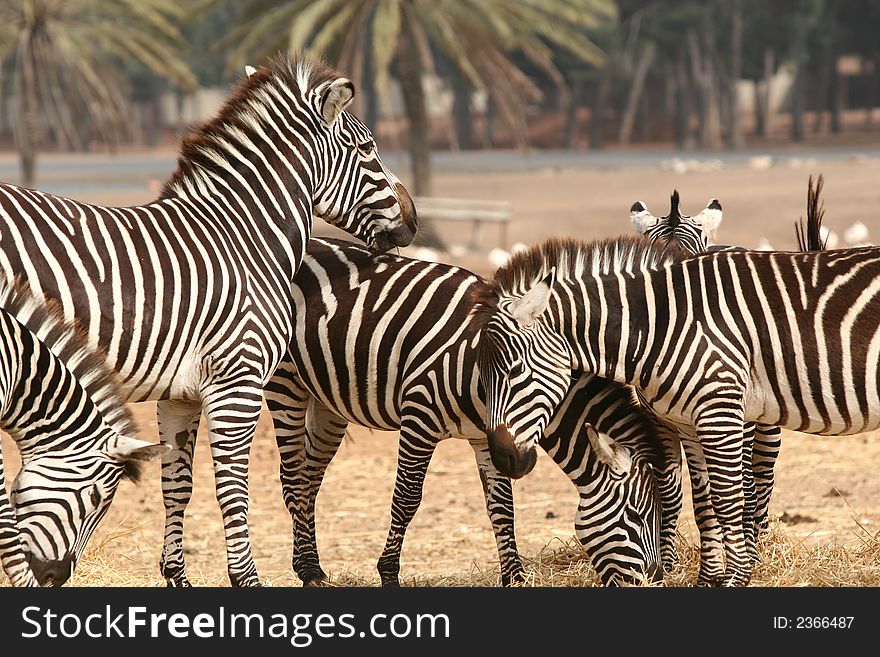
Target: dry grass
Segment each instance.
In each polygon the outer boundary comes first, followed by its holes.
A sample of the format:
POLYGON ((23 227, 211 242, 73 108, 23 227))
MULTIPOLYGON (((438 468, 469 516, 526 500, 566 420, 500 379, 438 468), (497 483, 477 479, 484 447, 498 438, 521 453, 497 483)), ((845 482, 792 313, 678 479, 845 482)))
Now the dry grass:
MULTIPOLYGON (((859 545, 849 546, 837 542, 821 545, 810 545, 787 532, 784 524, 774 519, 768 533, 762 537, 759 547, 761 559, 753 574, 751 587, 880 587, 880 536, 870 534, 861 526, 853 531, 861 539, 859 545)), ((140 587, 165 585, 152 559, 139 560, 120 556, 119 544, 133 540, 136 532, 128 530, 108 533, 88 549, 70 585, 94 587, 140 587)), ((576 538, 566 539, 553 539, 536 554, 523 555, 528 578, 523 587, 593 587, 601 584, 576 538)), ((501 585, 498 568, 484 568, 475 563, 470 570, 438 576, 420 576, 402 577, 401 585, 411 587, 495 587, 501 585)), ((680 534, 677 547, 682 563, 667 575, 663 587, 691 587, 696 580, 699 564, 699 548, 680 534)), ((378 576, 344 569, 330 574, 330 587, 374 587, 379 585, 378 576)), ((299 587, 299 581, 289 572, 266 575, 263 582, 270 587, 299 587)), ((198 586, 227 587, 227 578, 191 572, 191 581, 198 586)), ((0 576, 4 586, 8 583, 0 576)))

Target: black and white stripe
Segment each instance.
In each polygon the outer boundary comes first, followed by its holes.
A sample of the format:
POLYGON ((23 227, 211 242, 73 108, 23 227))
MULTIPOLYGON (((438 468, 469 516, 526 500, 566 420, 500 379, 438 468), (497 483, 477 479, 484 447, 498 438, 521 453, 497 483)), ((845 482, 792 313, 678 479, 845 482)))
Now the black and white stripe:
MULTIPOLYGON (((775 479, 775 465, 781 446, 781 429, 777 427, 746 422, 744 426, 744 474, 746 519, 745 523, 747 547, 753 560, 757 561, 757 532, 769 526, 769 506, 775 479)), ((711 199, 704 210, 694 217, 681 215, 679 194, 676 189, 672 195, 669 215, 659 218, 652 215, 644 202, 638 202, 631 208, 631 220, 635 229, 650 240, 676 244, 691 255, 720 250, 746 250, 740 247, 711 244, 722 219, 722 208, 717 199, 711 199)), ((671 470, 658 473, 658 482, 663 492, 664 509, 661 534, 661 551, 664 567, 668 568, 677 561, 675 546, 678 516, 682 503, 679 436, 674 427, 666 425, 661 432, 668 452, 665 460, 671 470)), ((806 219, 795 225, 799 251, 824 251, 825 245, 820 235, 824 209, 819 205, 823 179, 820 174, 814 188, 812 176, 808 182, 806 219)), ((705 489, 706 473, 696 471, 705 460, 694 455, 689 466, 693 490, 698 494, 705 489)), ((701 514, 696 514, 696 521, 705 537, 717 530, 717 522, 701 514)), ((708 500, 694 499, 694 508, 711 514, 711 505, 708 500)), ((693 455, 698 445, 691 445, 685 453, 693 455)), ((718 538, 713 543, 721 545, 718 538)))
MULTIPOLYGON (((704 458, 711 502, 723 542, 724 570, 719 574, 701 565, 700 581, 740 585, 748 583, 752 564, 746 548, 743 529, 743 423, 749 421, 810 433, 837 435, 858 433, 878 428, 880 421, 880 248, 851 249, 813 253, 724 251, 687 259, 679 250, 628 237, 588 244, 571 241, 550 241, 514 258, 496 274, 497 304, 494 317, 484 328, 481 348, 497 360, 495 370, 483 372, 488 401, 500 395, 498 371, 518 365, 518 353, 510 351, 510 321, 531 320, 531 326, 542 325, 545 332, 528 346, 552 354, 566 349, 570 358, 545 372, 530 372, 536 388, 565 364, 637 387, 653 407, 699 443, 704 458), (558 275, 552 287, 543 281, 551 269, 558 275), (496 342, 507 346, 499 353, 496 342)), ((491 450, 494 428, 505 422, 506 407, 487 417, 491 450)), ((529 434, 511 437, 515 450, 527 452, 535 448, 529 434)))
POLYGON ((8 497, 2 454, 0 458, 0 557, 6 575, 14 586, 62 585, 72 573, 92 533, 105 514, 123 477, 136 480, 139 473, 137 461, 157 458, 169 448, 134 439, 135 428, 124 401, 102 357, 87 346, 84 336, 73 325, 64 323, 57 311, 34 298, 24 284, 10 284, 0 279, 0 427, 12 437, 21 453, 22 465, 8 497))
POLYGON ((162 461, 166 527, 161 569, 170 585, 187 585, 182 547, 184 510, 189 500, 192 455, 190 445, 201 411, 205 413, 212 447, 218 501, 223 515, 230 581, 235 585, 259 585, 248 534, 248 452, 262 404, 262 389, 290 344, 292 311, 290 285, 304 253, 314 215, 343 228, 379 250, 410 243, 416 228, 413 204, 405 190, 379 159, 371 133, 345 110, 354 94, 351 82, 329 67, 304 59, 279 57, 242 80, 216 118, 183 140, 177 170, 165 184, 159 200, 144 206, 124 208, 100 207, 9 185, 0 185, 0 263, 5 273, 22 273, 37 293, 57 300, 66 318, 76 318, 87 331, 91 343, 106 351, 110 367, 118 373, 127 401, 158 400, 159 437, 176 448, 162 461))
MULTIPOLYGON (((325 469, 340 445, 349 422, 378 429, 400 430, 397 476, 392 503, 391 526, 378 569, 383 585, 397 585, 404 534, 420 503, 424 477, 438 441, 447 438, 467 439, 474 450, 500 555, 502 583, 514 581, 524 573, 515 544, 512 491, 509 479, 499 474, 491 460, 485 438, 484 411, 477 367, 477 347, 483 315, 476 312, 479 297, 489 293, 489 283, 464 269, 389 255, 376 256, 356 245, 342 241, 313 239, 295 281, 293 299, 296 310, 292 348, 266 389, 266 399, 273 416, 281 457, 281 480, 294 528, 294 569, 305 584, 316 584, 326 578, 319 564, 315 533, 315 501, 325 469)), ((630 389, 587 375, 572 384, 566 370, 566 409, 555 417, 542 444, 574 482, 581 496, 575 528, 604 583, 628 582, 643 573, 652 578, 660 577, 657 552, 659 507, 653 473, 656 454, 651 419, 638 409, 630 389)))

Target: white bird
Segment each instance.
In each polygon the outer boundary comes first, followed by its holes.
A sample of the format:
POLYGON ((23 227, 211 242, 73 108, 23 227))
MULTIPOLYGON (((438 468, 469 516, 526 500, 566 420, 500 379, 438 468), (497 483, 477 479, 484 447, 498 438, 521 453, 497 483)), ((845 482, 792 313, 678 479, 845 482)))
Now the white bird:
POLYGON ((425 247, 419 247, 415 253, 415 257, 418 259, 430 262, 439 262, 439 256, 438 252, 432 249, 425 247))
POLYGON ((488 255, 488 260, 495 270, 507 263, 511 256, 509 252, 499 248, 493 248, 488 255))
POLYGON ((528 246, 521 242, 517 242, 512 245, 511 250, 513 254, 528 250, 528 246))
POLYGON ((846 243, 852 246, 860 246, 867 245, 869 236, 869 231, 866 225, 861 222, 855 222, 843 233, 843 238, 846 243))
POLYGON ((757 245, 756 250, 761 251, 773 251, 774 249, 767 239, 762 237, 759 242, 758 247, 757 245))
POLYGON ((827 249, 836 249, 839 242, 839 238, 837 234, 823 225, 824 226, 820 226, 820 239, 824 242, 827 249))

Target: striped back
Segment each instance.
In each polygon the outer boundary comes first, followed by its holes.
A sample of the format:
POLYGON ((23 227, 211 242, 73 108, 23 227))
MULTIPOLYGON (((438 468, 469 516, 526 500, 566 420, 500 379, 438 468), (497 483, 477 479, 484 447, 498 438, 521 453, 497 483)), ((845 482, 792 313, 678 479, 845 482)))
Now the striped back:
MULTIPOLYGON (((479 339, 487 317, 484 305, 492 290, 491 283, 464 269, 392 255, 373 255, 359 245, 332 239, 313 239, 292 290, 295 310, 294 335, 288 357, 306 389, 337 415, 368 427, 395 430, 407 421, 427 432, 426 441, 450 435, 475 440, 483 433, 486 409, 480 385, 479 339)), ((559 384, 566 403, 544 432, 541 444, 577 486, 581 496, 576 530, 604 583, 632 581, 634 572, 656 576, 658 505, 654 468, 658 458, 652 420, 634 403, 632 390, 597 377, 583 376, 572 382, 570 369, 559 371, 559 384)), ((268 387, 276 401, 286 393, 282 374, 268 387)), ((276 419, 284 424, 283 410, 276 419)))

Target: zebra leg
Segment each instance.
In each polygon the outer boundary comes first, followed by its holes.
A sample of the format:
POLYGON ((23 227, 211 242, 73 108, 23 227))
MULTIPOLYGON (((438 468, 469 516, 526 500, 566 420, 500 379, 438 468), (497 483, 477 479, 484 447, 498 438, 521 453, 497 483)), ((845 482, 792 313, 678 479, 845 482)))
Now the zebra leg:
POLYGON ((513 493, 510 479, 499 472, 492 463, 487 441, 483 439, 469 441, 474 452, 486 502, 486 507, 493 530, 499 554, 502 586, 509 586, 511 583, 525 581, 525 572, 517 550, 515 535, 513 493))
POLYGON ((697 586, 719 586, 724 580, 724 544, 721 528, 717 521, 712 504, 710 482, 703 451, 699 443, 691 439, 684 439, 681 443, 686 457, 691 488, 691 495, 694 515, 700 536, 700 564, 697 586))
POLYGON ((418 426, 413 426, 413 422, 405 417, 402 423, 398 454, 397 470, 391 510, 391 524, 384 549, 377 563, 377 567, 383 587, 399 587, 400 556, 405 533, 421 502, 425 476, 438 441, 433 435, 425 435, 425 428, 418 426))
POLYGON ((743 493, 744 497, 743 526, 747 553, 751 564, 753 565, 758 562, 757 543, 757 534, 755 522, 756 494, 752 467, 753 453, 756 425, 752 423, 747 423, 744 428, 743 445, 743 493))
POLYGON ((174 448, 162 457, 161 480, 165 520, 163 551, 159 563, 160 571, 169 587, 187 587, 191 586, 186 576, 183 543, 185 510, 190 501, 192 492, 192 462, 201 413, 201 403, 192 401, 164 400, 157 403, 157 419, 160 441, 170 445, 174 448))
POLYGON ((665 465, 664 469, 656 474, 657 483, 661 502, 660 550, 662 568, 669 573, 679 562, 679 558, 676 547, 677 529, 679 517, 683 506, 682 471, 682 453, 681 442, 677 433, 657 423, 658 437, 664 454, 663 461, 665 465))
POLYGON ((774 484, 774 469, 781 447, 781 429, 775 426, 757 425, 752 456, 752 467, 755 484, 756 506, 754 514, 756 530, 761 531, 769 528, 769 506, 774 484))
POLYGON ((741 417, 720 417, 716 414, 711 419, 711 425, 705 429, 698 425, 698 433, 705 459, 710 484, 709 488, 713 510, 723 532, 725 563, 724 586, 746 586, 750 580, 752 564, 747 553, 743 524, 745 504, 743 482, 743 426, 741 417))
POLYGON ((306 494, 300 502, 296 522, 297 552, 293 567, 305 586, 317 586, 328 578, 320 566, 316 537, 315 507, 317 498, 326 470, 342 442, 348 426, 348 422, 333 412, 318 400, 313 398, 309 410, 305 435, 305 456, 302 479, 306 486, 306 494))
POLYGON ((237 587, 252 587, 261 586, 253 558, 248 528, 248 484, 249 454, 262 406, 262 381, 255 380, 249 385, 239 383, 242 379, 236 376, 236 387, 217 387, 206 392, 204 402, 204 411, 207 421, 213 461, 216 495, 224 523, 228 572, 231 585, 237 587))
POLYGON ((281 364, 264 390, 264 397, 272 417, 280 459, 280 477, 283 499, 291 517, 293 554, 290 565, 305 585, 314 585, 326 580, 326 574, 320 569, 316 548, 313 556, 309 555, 307 532, 302 523, 309 493, 309 482, 305 470, 306 448, 306 417, 311 397, 302 384, 290 359, 285 359, 281 364))
POLYGON ((4 570, 12 585, 16 587, 35 587, 39 585, 33 572, 28 563, 23 540, 17 524, 16 515, 7 492, 4 465, 2 455, 0 453, 0 561, 4 570))

